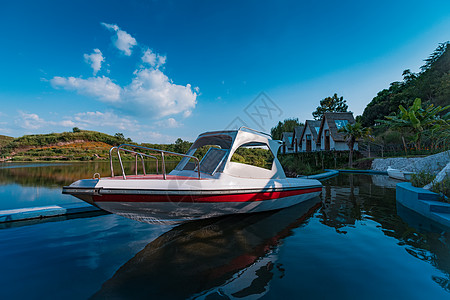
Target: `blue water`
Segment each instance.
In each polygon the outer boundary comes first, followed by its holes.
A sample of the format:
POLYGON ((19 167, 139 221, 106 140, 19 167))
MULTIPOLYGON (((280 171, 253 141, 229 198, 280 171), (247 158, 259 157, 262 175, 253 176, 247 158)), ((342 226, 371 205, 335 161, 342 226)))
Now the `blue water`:
POLYGON ((19 184, 8 184, 6 185, 0 185, 0 210, 5 210, 19 208, 23 208, 43 206, 53 205, 58 204, 79 203, 83 202, 70 195, 61 195, 61 188, 52 188, 36 186, 23 186, 19 184))
MULTIPOLYGON (((450 299, 450 231, 426 220, 396 204, 394 184, 388 178, 346 174, 327 180, 321 197, 300 205, 274 212, 229 217, 193 222, 177 226, 149 225, 126 219, 112 214, 33 224, 24 223, 6 226, 0 230, 0 250, 2 299, 22 299, 147 298, 252 299, 256 298, 275 299, 285 298, 374 299, 386 298, 425 299, 450 299)), ((21 198, 20 189, 33 188, 16 179, 0 186, 0 199, 5 199, 5 192, 11 197, 21 198)), ((41 186, 41 201, 66 201, 52 182, 51 187, 41 186)))

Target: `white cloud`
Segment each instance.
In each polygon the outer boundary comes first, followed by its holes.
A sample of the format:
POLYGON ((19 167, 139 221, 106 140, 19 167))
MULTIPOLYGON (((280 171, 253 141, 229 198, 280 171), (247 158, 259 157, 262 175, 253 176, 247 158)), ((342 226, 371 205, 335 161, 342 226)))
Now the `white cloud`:
POLYGON ((153 52, 151 49, 147 49, 144 53, 142 57, 142 61, 145 63, 146 63, 155 68, 159 68, 161 66, 165 64, 166 60, 166 56, 162 56, 158 54, 153 52))
MULTIPOLYGON (((93 97, 109 104, 113 107, 135 114, 159 118, 180 114, 186 117, 190 116, 197 103, 197 98, 199 91, 198 87, 192 88, 190 84, 182 85, 175 84, 171 79, 166 76, 160 68, 166 61, 166 57, 154 52, 150 48, 146 48, 141 59, 143 64, 133 74, 130 85, 120 86, 112 81, 109 77, 103 76, 96 76, 85 79, 78 77, 65 77, 55 76, 49 81, 54 88, 61 88, 74 91, 80 94, 93 97)), ((137 44, 136 40, 128 34, 120 29, 117 25, 111 24, 101 23, 105 28, 117 32, 117 41, 116 46, 130 56, 132 47, 137 44), (129 36, 126 38, 119 38, 129 36)), ((102 53, 99 49, 94 49, 94 53, 89 55, 85 54, 86 61, 91 64, 94 71, 94 75, 99 71, 104 60, 102 53)))
POLYGON ((115 46, 125 54, 125 55, 130 56, 132 52, 131 50, 133 46, 137 45, 136 39, 126 32, 120 29, 117 25, 113 24, 101 23, 102 25, 108 29, 116 32, 116 35, 112 38, 115 46))
POLYGON ((117 25, 113 24, 109 24, 102 22, 101 24, 108 29, 112 30, 117 32, 119 29, 119 27, 117 25))
POLYGON ((122 130, 127 130, 134 131, 139 128, 138 122, 134 120, 127 118, 120 117, 112 112, 101 112, 97 111, 95 112, 89 112, 79 113, 74 116, 74 124, 80 127, 85 128, 93 128, 110 127, 122 130))
POLYGON ((147 49, 142 57, 142 61, 151 65, 151 66, 155 66, 156 64, 157 56, 151 49, 147 49))
POLYGON ((50 80, 51 83, 54 88, 63 88, 67 90, 74 90, 83 95, 92 96, 97 97, 99 100, 112 103, 120 101, 120 97, 121 87, 113 82, 110 78, 104 76, 98 77, 91 77, 86 79, 71 77, 67 78, 63 77, 56 76, 50 80))
POLYGON ((12 130, 8 128, 4 128, 0 127, 0 134, 7 135, 12 133, 12 130))
POLYGON ((19 111, 19 117, 15 121, 16 124, 25 129, 30 130, 40 129, 40 128, 48 126, 56 126, 71 127, 75 126, 75 123, 69 119, 65 118, 67 119, 60 121, 48 121, 42 118, 38 115, 34 113, 26 113, 22 111, 19 111))
POLYGON ((157 125, 164 128, 177 128, 182 126, 184 125, 180 123, 173 118, 169 118, 165 120, 163 120, 156 122, 156 126, 157 125))
POLYGON ((190 111, 195 108, 197 94, 192 91, 190 83, 185 86, 174 84, 160 69, 145 68, 135 71, 135 76, 130 84, 123 88, 116 84, 109 78, 104 76, 85 79, 72 77, 67 78, 56 76, 50 80, 53 87, 76 91, 80 94, 97 98, 101 101, 109 103, 118 108, 124 109, 137 114, 149 114, 153 116, 160 117, 182 113, 186 116, 190 115, 190 111))
POLYGON ((38 129, 46 125, 47 123, 46 121, 41 118, 36 114, 31 114, 20 111, 19 110, 20 119, 16 119, 16 124, 25 129, 31 130, 38 129))
MULTIPOLYGON (((59 127, 61 131, 61 127, 69 128, 78 127, 84 129, 101 131, 124 132, 139 134, 143 133, 147 134, 152 132, 149 130, 142 131, 141 126, 136 120, 126 117, 121 117, 110 111, 103 112, 97 111, 82 112, 71 116, 64 116, 59 120, 46 120, 40 117, 38 114, 19 111, 19 115, 15 120, 16 125, 31 132, 37 130, 41 131, 52 130, 59 127)), ((8 133, 12 131, 8 129, 0 128, 0 132, 8 133)), ((161 137, 156 133, 152 136, 157 139, 161 137)))
POLYGON ((182 124, 178 122, 173 118, 169 118, 167 121, 167 123, 168 127, 173 128, 179 127, 183 125, 182 124))
POLYGON ((151 143, 173 143, 176 139, 176 137, 161 134, 160 132, 156 132, 149 128, 146 128, 146 130, 141 130, 132 134, 130 134, 130 137, 135 141, 151 143))
POLYGON ((166 56, 161 56, 158 54, 157 64, 157 68, 158 68, 166 63, 166 56))
POLYGON ((73 127, 77 125, 71 120, 64 120, 59 123, 59 124, 64 127, 73 127))
POLYGON ((183 117, 185 118, 189 117, 192 113, 192 111, 191 110, 187 110, 183 113, 183 117))
POLYGON ((93 71, 94 77, 101 68, 101 65, 104 60, 104 58, 101 51, 98 49, 94 49, 94 52, 91 54, 84 54, 84 58, 86 62, 86 63, 90 64, 93 69, 93 71))
POLYGON ((197 94, 192 91, 190 83, 185 86, 175 84, 163 73, 157 69, 144 69, 135 71, 135 76, 130 85, 123 89, 123 100, 128 106, 130 105, 143 113, 150 113, 159 117, 177 114, 194 108, 196 104, 196 100, 197 94))

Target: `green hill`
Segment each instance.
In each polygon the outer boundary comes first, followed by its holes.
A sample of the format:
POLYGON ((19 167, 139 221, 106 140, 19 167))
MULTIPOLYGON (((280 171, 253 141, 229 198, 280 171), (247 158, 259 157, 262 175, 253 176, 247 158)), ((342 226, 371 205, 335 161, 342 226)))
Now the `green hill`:
POLYGON ((361 120, 364 126, 373 126, 377 120, 385 119, 383 117, 397 111, 400 104, 406 107, 410 106, 414 102, 415 98, 421 98, 424 104, 431 104, 445 106, 450 104, 450 52, 449 41, 439 45, 429 58, 425 59, 425 63, 421 68, 421 72, 417 73, 413 73, 406 69, 403 73, 404 78, 402 82, 395 82, 391 83, 390 87, 379 92, 367 106, 364 111, 361 120))
POLYGON ((76 132, 70 132, 43 134, 27 135, 17 138, 4 139, 0 138, 4 143, 0 144, 0 157, 10 157, 14 160, 23 160, 27 161, 34 160, 83 160, 100 159, 108 157, 109 150, 111 146, 132 142, 131 139, 125 139, 122 134, 117 134, 113 136, 101 132, 77 130, 76 132))
POLYGON ((14 140, 14 138, 9 136, 1 135, 0 136, 0 148, 7 144, 13 140, 14 140))

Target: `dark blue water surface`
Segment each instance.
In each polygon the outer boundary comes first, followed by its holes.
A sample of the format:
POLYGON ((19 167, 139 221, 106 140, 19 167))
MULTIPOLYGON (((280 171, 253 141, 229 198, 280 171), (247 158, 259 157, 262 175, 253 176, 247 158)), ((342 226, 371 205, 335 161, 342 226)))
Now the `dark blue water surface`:
MULTIPOLYGON (((298 298, 359 299, 401 298, 410 299, 450 299, 450 231, 430 222, 395 203, 395 183, 384 176, 355 175, 346 174, 327 180, 321 197, 284 210, 257 214, 231 216, 187 223, 177 226, 151 225, 137 222, 114 215, 83 215, 70 219, 56 219, 51 222, 31 222, 3 224, 0 228, 1 299, 79 299, 90 298, 101 299, 160 298, 179 299, 189 298, 210 299, 298 298)), ((23 168, 0 169, 0 209, 34 206, 30 204, 58 204, 69 201, 58 186, 67 184, 81 171, 69 171, 73 166, 66 165, 52 168, 67 168, 56 172, 58 176, 43 175, 43 171, 36 171, 40 166, 28 167, 33 172, 25 172, 23 168)))

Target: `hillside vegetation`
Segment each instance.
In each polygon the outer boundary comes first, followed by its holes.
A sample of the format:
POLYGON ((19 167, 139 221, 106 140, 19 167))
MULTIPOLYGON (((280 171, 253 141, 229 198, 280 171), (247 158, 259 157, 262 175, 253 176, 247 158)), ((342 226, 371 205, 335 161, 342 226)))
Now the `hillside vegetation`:
POLYGON ((100 159, 108 157, 109 150, 112 146, 124 143, 131 142, 131 139, 125 139, 122 134, 117 134, 113 136, 103 133, 92 131, 86 131, 78 130, 75 132, 69 132, 31 135, 27 135, 17 138, 11 138, 0 146, 0 157, 7 158, 14 160, 24 161, 41 160, 87 160, 100 159))
POLYGON ((379 92, 367 106, 361 118, 362 125, 366 127, 375 125, 377 121, 385 119, 384 117, 398 111, 400 105, 407 107, 411 106, 416 98, 420 98, 425 106, 432 103, 436 106, 445 106, 450 104, 450 52, 449 41, 439 45, 433 53, 427 58, 419 73, 413 73, 409 70, 403 71, 403 82, 392 82, 390 87, 379 92))
POLYGON ((15 138, 8 136, 0 135, 0 148, 12 141, 15 138))

